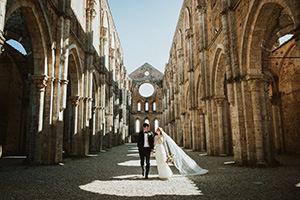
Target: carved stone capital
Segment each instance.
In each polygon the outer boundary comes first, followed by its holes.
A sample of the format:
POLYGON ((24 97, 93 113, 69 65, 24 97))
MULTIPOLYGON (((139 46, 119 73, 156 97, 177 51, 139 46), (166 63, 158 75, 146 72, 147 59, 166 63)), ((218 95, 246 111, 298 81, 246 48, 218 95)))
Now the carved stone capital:
POLYGON ((246 80, 249 81, 265 81, 266 80, 263 74, 250 74, 246 76, 246 80))
POLYGON ((80 101, 80 96, 71 96, 70 98, 72 102, 72 105, 76 107, 77 106, 79 105, 80 101))
POLYGON ((181 48, 179 49, 177 49, 177 57, 179 58, 183 57, 184 53, 183 55, 183 49, 181 48))
POLYGON ((6 40, 3 35, 3 33, 0 29, 0 56, 1 54, 4 50, 4 47, 3 46, 6 40))
POLYGON ((189 29, 184 30, 186 31, 186 38, 188 39, 193 37, 192 30, 191 28, 189 29))
POLYGON ((113 48, 109 48, 109 56, 113 58, 114 56, 115 49, 113 48))
POLYGON ((67 85, 69 82, 69 80, 65 80, 61 79, 60 82, 62 85, 67 85))
POLYGON ((53 82, 56 84, 60 84, 61 82, 62 81, 58 78, 53 78, 53 82))
POLYGON ((101 34, 104 39, 107 39, 107 31, 108 33, 107 29, 108 31, 107 27, 102 26, 101 29, 101 34))
POLYGON ((260 89, 258 88, 260 83, 262 82, 266 82, 267 81, 264 77, 264 75, 260 74, 255 75, 255 74, 253 75, 248 75, 246 76, 246 80, 248 81, 250 88, 251 91, 256 90, 260 89))
POLYGON ((215 96, 215 101, 217 105, 217 106, 221 107, 222 106, 225 99, 225 96, 215 96))
POLYGON ((45 87, 47 86, 46 82, 47 84, 48 77, 45 75, 33 75, 32 78, 34 84, 36 84, 36 85, 40 91, 41 92, 45 91, 45 87))

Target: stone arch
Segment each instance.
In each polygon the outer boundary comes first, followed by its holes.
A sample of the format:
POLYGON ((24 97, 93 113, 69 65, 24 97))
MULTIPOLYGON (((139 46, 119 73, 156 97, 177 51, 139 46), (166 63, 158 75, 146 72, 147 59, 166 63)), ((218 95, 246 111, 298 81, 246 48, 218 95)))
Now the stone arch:
MULTIPOLYGON (((280 30, 291 31, 293 26, 296 30, 296 21, 298 15, 293 10, 291 3, 287 1, 275 0, 264 0, 260 1, 253 1, 250 6, 250 11, 246 18, 246 22, 243 28, 243 37, 241 43, 241 48, 240 52, 241 62, 240 74, 244 77, 246 77, 247 84, 245 86, 248 90, 245 91, 244 102, 251 102, 250 106, 245 107, 245 124, 248 132, 252 132, 255 134, 246 134, 247 149, 249 152, 248 160, 250 164, 264 165, 269 164, 273 164, 275 161, 273 138, 274 138, 274 129, 273 131, 275 115, 271 113, 276 110, 269 100, 268 88, 270 88, 270 81, 274 80, 274 73, 272 76, 272 67, 271 56, 274 52, 273 47, 280 30), (281 28, 281 17, 285 14, 290 17, 291 23, 283 23, 286 25, 281 28), (251 143, 248 141, 255 141, 251 143)), ((299 3, 292 6, 299 7, 299 3)))
POLYGON ((68 71, 70 75, 70 77, 69 81, 72 82, 73 87, 71 88, 72 92, 72 95, 80 96, 82 95, 81 80, 80 78, 83 73, 83 65, 81 60, 80 57, 79 51, 76 45, 75 44, 71 44, 69 48, 69 60, 68 71))
POLYGON ((63 149, 66 155, 77 154, 81 151, 77 149, 79 148, 79 144, 77 144, 79 135, 78 135, 80 128, 80 118, 79 116, 81 112, 79 106, 80 108, 80 98, 82 97, 81 92, 82 94, 81 87, 81 82, 82 66, 77 46, 73 43, 69 48, 69 56, 68 61, 67 78, 68 82, 67 87, 66 94, 66 102, 63 103, 67 106, 64 111, 64 120, 63 145, 63 149))
POLYGON ((250 11, 247 17, 246 22, 243 28, 243 36, 241 48, 241 63, 242 68, 240 69, 242 75, 251 74, 263 74, 262 63, 262 54, 263 48, 267 48, 264 40, 269 29, 271 29, 270 27, 274 26, 276 22, 275 20, 278 16, 284 10, 293 18, 292 12, 291 10, 284 1, 277 0, 273 1, 267 0, 261 1, 254 1, 251 6, 250 11))
POLYGON ((26 34, 26 39, 22 42, 27 49, 28 53, 24 60, 22 68, 26 71, 26 77, 25 81, 31 81, 27 88, 23 87, 23 90, 29 95, 28 100, 28 108, 31 111, 27 113, 27 119, 28 129, 22 131, 26 131, 27 143, 31 143, 31 145, 26 145, 27 160, 30 162, 39 163, 48 163, 47 156, 42 157, 42 149, 45 142, 45 135, 40 133, 44 132, 44 128, 50 120, 44 123, 44 119, 48 117, 44 113, 46 112, 48 100, 45 100, 45 93, 50 91, 50 87, 47 87, 47 80, 52 81, 48 77, 49 75, 53 75, 52 67, 47 67, 53 65, 53 58, 51 49, 52 39, 50 34, 51 30, 47 21, 46 14, 44 13, 41 1, 27 1, 17 0, 7 5, 7 10, 6 14, 5 27, 7 35, 5 37, 9 38, 14 37, 20 39, 23 29, 26 34), (17 23, 21 22, 20 26, 15 26, 9 21, 13 17, 17 17, 15 21, 17 23), (15 34, 13 37, 12 33, 15 34))
POLYGON ((226 81, 226 60, 224 51, 223 46, 219 45, 215 52, 212 70, 211 74, 212 80, 211 87, 212 85, 211 92, 212 96, 214 96, 214 106, 212 106, 213 112, 212 118, 215 125, 213 129, 213 141, 219 141, 214 143, 214 152, 220 155, 232 155, 232 135, 231 135, 229 103, 228 104, 226 81))
POLYGON ((8 8, 6 16, 6 20, 18 9, 20 9, 21 13, 27 13, 22 15, 26 23, 26 25, 30 34, 33 52, 34 62, 34 74, 43 74, 48 75, 48 64, 51 59, 51 56, 49 44, 51 44, 52 40, 49 23, 47 19, 46 14, 43 10, 40 0, 35 2, 26 0, 17 0, 8 8))
POLYGON ((3 146, 3 156, 12 155, 25 155, 26 151, 27 127, 29 108, 29 104, 30 96, 27 91, 26 80, 27 82, 27 73, 26 64, 22 63, 27 60, 20 54, 15 50, 7 45, 5 45, 5 52, 3 52, 0 58, 0 86, 0 103, 1 107, 0 112, 0 146, 3 146))
POLYGON ((211 78, 212 76, 211 83, 211 92, 212 96, 224 96, 225 94, 225 86, 224 88, 226 78, 225 77, 225 64, 226 66, 225 60, 225 56, 224 52, 222 48, 217 48, 217 49, 214 56, 213 67, 211 73, 211 78))

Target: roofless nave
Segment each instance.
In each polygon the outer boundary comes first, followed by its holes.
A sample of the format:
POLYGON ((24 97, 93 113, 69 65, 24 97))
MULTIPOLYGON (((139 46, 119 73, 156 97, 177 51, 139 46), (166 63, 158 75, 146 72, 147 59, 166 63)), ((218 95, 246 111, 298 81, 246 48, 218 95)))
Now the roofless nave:
MULTIPOLYGON (((123 64, 123 52, 106 0, 92 0, 82 1, 58 0, 35 1, 31 0, 1 0, 1 38, 3 51, 0 57, 1 67, 0 83, 1 121, 1 145, 3 149, 3 155, 27 155, 28 162, 46 164, 61 162, 63 154, 83 155, 91 151, 98 151, 129 141, 130 137, 134 140, 137 122, 147 120, 154 126, 162 126, 181 146, 196 150, 207 151, 208 155, 220 156, 233 155, 236 162, 241 165, 274 165, 277 153, 299 154, 299 114, 300 105, 299 58, 300 2, 296 0, 185 0, 183 4, 171 47, 169 60, 164 72, 157 84, 145 79, 156 89, 153 95, 138 102, 136 95, 141 82, 134 85, 123 64), (4 42, 11 39, 19 41, 27 51, 26 55, 21 54, 4 42), (279 38, 290 34, 290 39, 283 44, 279 43, 279 38), (147 113, 148 118, 136 116, 147 113)), ((147 69, 150 74, 144 76, 151 76, 151 68, 147 69)))

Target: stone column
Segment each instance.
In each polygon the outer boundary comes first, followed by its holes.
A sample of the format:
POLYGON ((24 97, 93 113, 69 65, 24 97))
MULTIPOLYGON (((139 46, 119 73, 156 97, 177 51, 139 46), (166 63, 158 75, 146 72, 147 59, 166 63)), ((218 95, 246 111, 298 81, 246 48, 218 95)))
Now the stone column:
POLYGON ((266 162, 264 156, 264 142, 263 144, 264 137, 263 139, 262 120, 261 106, 260 95, 260 83, 263 79, 263 75, 247 75, 247 80, 249 84, 251 95, 252 104, 253 110, 253 121, 255 138, 256 152, 257 165, 266 165, 266 162))
POLYGON ((202 109, 200 109, 198 113, 199 115, 199 120, 200 126, 199 124, 200 138, 200 149, 198 150, 202 151, 206 151, 205 144, 206 144, 205 129, 205 123, 204 114, 202 109))
POLYGON ((211 104, 211 100, 206 100, 205 104, 206 108, 204 109, 206 109, 205 114, 206 112, 206 119, 205 117, 206 123, 205 121, 206 128, 205 126, 206 131, 206 135, 207 153, 209 155, 214 155, 213 137, 212 131, 212 113, 211 104))
POLYGON ((231 60, 231 56, 230 39, 230 32, 229 28, 228 15, 227 0, 223 0, 223 10, 221 13, 221 18, 223 29, 223 37, 225 54, 226 60, 225 58, 226 73, 227 87, 228 99, 231 105, 232 103, 233 105, 234 97, 232 82, 233 76, 231 60))
POLYGON ((210 111, 211 118, 210 121, 210 126, 212 131, 210 132, 211 137, 212 151, 213 155, 219 155, 219 142, 218 125, 218 118, 217 107, 213 98, 212 98, 209 100, 211 108, 210 111))
POLYGON ((222 156, 226 156, 225 150, 225 146, 224 129, 224 125, 223 120, 224 116, 223 109, 224 101, 225 97, 215 97, 215 99, 217 106, 218 122, 219 140, 219 155, 222 156))
POLYGON ((185 113, 181 114, 181 127, 180 132, 181 130, 180 136, 181 140, 180 141, 180 146, 183 146, 184 148, 185 144, 185 138, 186 140, 185 133, 185 114, 183 114, 185 113))
POLYGON ((6 8, 7 0, 0 0, 0 56, 1 54, 4 50, 3 46, 6 40, 3 35, 5 34, 3 33, 5 24, 6 8))
POLYGON ((63 33, 63 41, 64 39, 63 46, 63 51, 61 62, 62 68, 61 87, 61 97, 62 95, 60 106, 62 107, 59 109, 63 110, 66 108, 67 98, 67 85, 69 81, 67 80, 68 76, 69 54, 69 46, 70 28, 70 17, 68 17, 64 20, 63 33))
POLYGON ((71 154, 76 155, 78 155, 79 150, 78 149, 78 135, 79 137, 78 129, 79 125, 78 122, 79 112, 78 112, 80 101, 80 96, 72 96, 70 97, 72 104, 72 119, 73 117, 71 128, 70 127, 71 133, 71 154))
POLYGON ((193 120, 192 121, 192 149, 196 151, 197 151, 201 148, 199 148, 200 144, 199 135, 200 132, 199 127, 199 119, 198 110, 194 109, 192 110, 191 111, 192 116, 191 116, 193 120))
POLYGON ((84 97, 83 100, 83 112, 84 110, 82 117, 83 117, 83 121, 82 138, 82 146, 80 155, 86 155, 89 151, 89 134, 90 136, 89 127, 89 97, 84 97))
POLYGON ((47 75, 33 75, 32 78, 31 92, 30 97, 31 95, 30 102, 30 111, 28 131, 28 153, 27 157, 30 163, 38 164, 42 164, 43 160, 42 158, 43 154, 42 150, 43 144, 43 133, 42 135, 43 127, 43 122, 44 100, 44 96, 47 79, 47 75))

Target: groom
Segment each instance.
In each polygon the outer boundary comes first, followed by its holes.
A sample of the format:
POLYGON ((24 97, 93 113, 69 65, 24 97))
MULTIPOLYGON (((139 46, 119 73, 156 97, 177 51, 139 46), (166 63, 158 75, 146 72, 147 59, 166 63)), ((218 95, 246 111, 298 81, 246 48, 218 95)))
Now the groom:
POLYGON ((139 154, 141 163, 142 171, 142 175, 145 176, 146 179, 148 179, 148 175, 150 167, 150 154, 153 154, 154 144, 154 136, 152 132, 150 131, 149 130, 149 124, 145 123, 143 125, 143 131, 140 132, 138 136, 138 141, 137 145, 139 150, 139 154), (144 160, 146 157, 146 172, 145 174, 144 167, 144 160))

